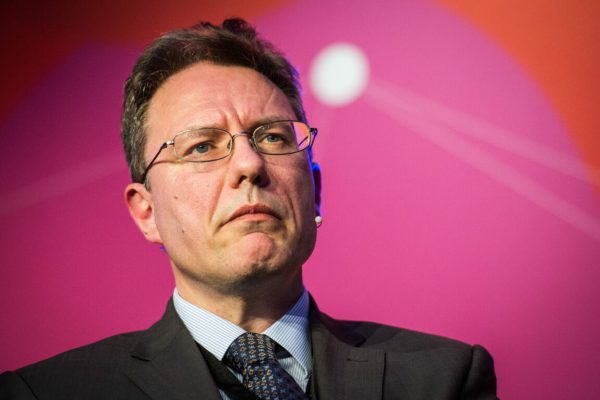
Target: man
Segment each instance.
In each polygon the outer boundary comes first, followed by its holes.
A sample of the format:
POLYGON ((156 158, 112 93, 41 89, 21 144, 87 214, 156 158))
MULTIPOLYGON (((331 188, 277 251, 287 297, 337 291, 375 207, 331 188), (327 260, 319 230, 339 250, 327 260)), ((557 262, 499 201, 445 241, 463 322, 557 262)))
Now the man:
POLYGON ((496 399, 492 360, 484 349, 437 337, 371 323, 336 321, 321 313, 305 291, 302 280, 302 266, 314 248, 320 217, 320 172, 310 150, 318 131, 307 126, 293 66, 240 19, 231 19, 218 26, 204 23, 187 30, 168 33, 151 45, 140 58, 126 84, 122 128, 124 146, 133 181, 125 190, 125 199, 132 218, 149 241, 165 247, 177 286, 163 318, 148 330, 115 336, 1 376, 1 398, 38 399, 385 399, 496 399))

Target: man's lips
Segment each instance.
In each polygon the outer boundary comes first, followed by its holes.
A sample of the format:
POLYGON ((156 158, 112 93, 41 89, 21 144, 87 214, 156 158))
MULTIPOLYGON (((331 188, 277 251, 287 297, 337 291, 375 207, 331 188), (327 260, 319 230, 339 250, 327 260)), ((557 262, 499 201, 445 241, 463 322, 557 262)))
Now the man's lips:
POLYGON ((250 219, 259 219, 264 218, 264 215, 269 215, 280 220, 282 218, 271 208, 263 204, 255 204, 253 205, 245 205, 237 209, 229 218, 226 222, 230 222, 239 218, 250 219))

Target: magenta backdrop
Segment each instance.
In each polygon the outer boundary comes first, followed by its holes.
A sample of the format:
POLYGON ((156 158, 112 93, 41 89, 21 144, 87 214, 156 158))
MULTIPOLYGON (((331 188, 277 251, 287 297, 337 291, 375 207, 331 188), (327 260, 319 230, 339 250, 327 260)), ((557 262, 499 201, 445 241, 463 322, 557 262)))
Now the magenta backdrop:
MULTIPOLYGON (((324 173, 323 222, 315 252, 305 267, 306 284, 322 307, 335 317, 372 320, 453 337, 486 346, 495 357, 500 395, 505 398, 600 398, 600 377, 595 366, 600 359, 598 305, 600 295, 595 286, 600 279, 600 211, 598 201, 567 130, 540 90, 514 60, 483 34, 443 8, 420 2, 383 2, 378 6, 313 0, 287 6, 260 19, 258 29, 282 48, 301 71, 310 122, 321 131, 314 151, 324 173), (352 43, 364 51, 370 62, 370 80, 363 95, 347 106, 334 108, 320 103, 307 83, 311 62, 321 49, 339 41, 352 43)), ((165 256, 156 246, 147 244, 129 219, 121 196, 128 179, 118 137, 122 85, 140 49, 91 43, 78 49, 34 87, 0 126, 4 147, 0 171, 1 272, 0 289, 0 370, 11 369, 118 332, 145 328, 159 317, 174 286, 165 256)))

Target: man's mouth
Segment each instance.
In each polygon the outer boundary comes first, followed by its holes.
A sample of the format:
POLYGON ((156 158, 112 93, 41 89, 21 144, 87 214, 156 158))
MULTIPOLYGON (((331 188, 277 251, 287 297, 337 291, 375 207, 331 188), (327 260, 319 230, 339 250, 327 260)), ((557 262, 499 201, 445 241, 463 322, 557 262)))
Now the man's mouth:
POLYGON ((226 222, 231 222, 235 220, 258 221, 272 219, 282 219, 272 208, 263 204, 255 204, 253 205, 245 205, 238 208, 229 218, 226 222))

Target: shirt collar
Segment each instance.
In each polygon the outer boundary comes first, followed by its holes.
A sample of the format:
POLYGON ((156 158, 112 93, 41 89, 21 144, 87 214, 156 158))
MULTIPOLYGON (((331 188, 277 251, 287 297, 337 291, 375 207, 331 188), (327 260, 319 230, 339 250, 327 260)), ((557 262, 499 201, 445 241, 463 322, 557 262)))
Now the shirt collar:
POLYGON ((309 310, 309 297, 307 292, 304 288, 300 297, 292 308, 271 326, 263 332, 274 340, 286 350, 299 362, 306 371, 310 371, 312 360, 311 342, 310 341, 308 316, 309 310))
MULTIPOLYGON (((204 309, 190 303, 181 297, 175 288, 173 295, 174 308, 186 327, 190 332, 194 340, 214 355, 217 359, 222 360, 231 343, 240 335, 246 332, 243 328, 204 309)), ((266 330, 262 332, 272 338, 295 358, 307 372, 311 370, 312 355, 309 331, 308 315, 309 309, 309 298, 307 292, 304 288, 301 296, 290 310, 266 330)))

